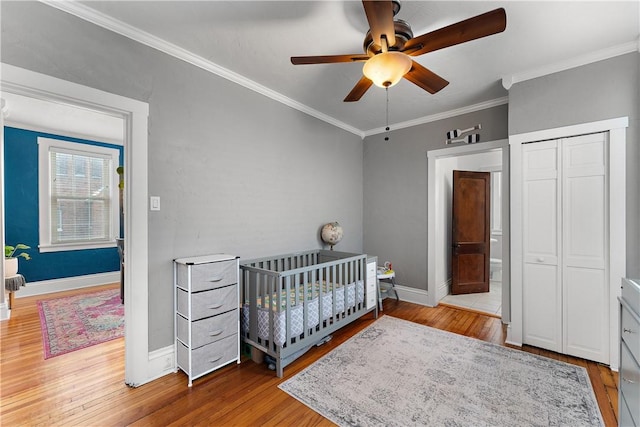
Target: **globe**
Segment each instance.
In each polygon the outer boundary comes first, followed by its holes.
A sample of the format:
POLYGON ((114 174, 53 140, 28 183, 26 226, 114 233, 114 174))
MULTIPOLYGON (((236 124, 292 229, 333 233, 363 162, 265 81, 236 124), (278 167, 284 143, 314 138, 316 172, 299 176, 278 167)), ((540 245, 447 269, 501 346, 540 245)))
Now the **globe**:
POLYGON ((341 240, 343 236, 343 229, 337 221, 326 224, 322 227, 321 236, 323 241, 331 246, 331 248, 341 240))

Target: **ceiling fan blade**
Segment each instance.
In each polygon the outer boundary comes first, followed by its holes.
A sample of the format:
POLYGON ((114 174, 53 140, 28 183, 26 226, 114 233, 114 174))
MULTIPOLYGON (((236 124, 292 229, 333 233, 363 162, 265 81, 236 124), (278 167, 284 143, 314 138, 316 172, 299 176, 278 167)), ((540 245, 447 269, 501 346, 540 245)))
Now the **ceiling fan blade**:
POLYGON ((369 58, 369 56, 364 54, 353 54, 349 55, 337 55, 315 56, 305 56, 291 57, 291 61, 293 65, 311 64, 334 63, 359 62, 367 61, 369 58))
POLYGON ((441 90, 449 84, 449 82, 421 65, 415 61, 413 61, 412 68, 403 77, 432 94, 434 94, 441 90))
POLYGON ((396 42, 395 37, 395 31, 393 19, 393 4, 391 0, 380 1, 362 0, 364 8, 370 28, 374 44, 382 46, 381 38, 384 34, 386 38, 388 46, 394 46, 396 42))
POLYGON ((354 87, 349 94, 345 97, 344 102, 354 102, 359 100, 364 94, 374 83, 366 77, 363 76, 354 87))
POLYGON ((411 39, 404 46, 403 51, 409 55, 416 56, 480 38, 502 32, 506 27, 506 14, 504 8, 500 8, 459 22, 411 39))

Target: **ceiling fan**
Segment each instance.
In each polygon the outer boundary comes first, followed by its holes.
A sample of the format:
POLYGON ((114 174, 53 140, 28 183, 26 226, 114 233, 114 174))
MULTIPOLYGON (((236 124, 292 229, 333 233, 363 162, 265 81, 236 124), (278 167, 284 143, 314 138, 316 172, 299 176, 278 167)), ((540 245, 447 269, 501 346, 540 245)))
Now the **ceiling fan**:
POLYGON ((348 102, 358 101, 373 84, 385 88, 393 86, 403 77, 432 94, 436 93, 448 85, 448 81, 411 59, 412 56, 416 56, 505 31, 506 25, 506 11, 501 8, 467 19, 414 38, 410 25, 402 20, 393 18, 400 11, 400 4, 398 0, 379 1, 363 0, 364 9, 370 28, 364 39, 364 54, 356 54, 317 56, 302 56, 290 57, 293 65, 332 63, 365 62, 362 77, 343 101, 348 102))

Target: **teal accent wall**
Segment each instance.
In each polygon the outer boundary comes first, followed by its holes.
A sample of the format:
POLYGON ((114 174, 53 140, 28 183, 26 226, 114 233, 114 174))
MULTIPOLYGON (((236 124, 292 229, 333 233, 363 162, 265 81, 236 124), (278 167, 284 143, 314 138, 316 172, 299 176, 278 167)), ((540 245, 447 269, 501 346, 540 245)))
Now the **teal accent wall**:
POLYGON ((19 272, 24 275, 27 282, 32 282, 72 277, 100 273, 119 271, 119 256, 116 248, 94 249, 44 253, 38 252, 39 234, 39 215, 38 166, 38 150, 37 137, 44 137, 73 142, 119 149, 121 166, 124 154, 122 146, 26 130, 6 126, 4 130, 5 182, 5 239, 7 244, 25 243, 32 248, 27 251, 33 259, 27 261, 19 258, 19 272))

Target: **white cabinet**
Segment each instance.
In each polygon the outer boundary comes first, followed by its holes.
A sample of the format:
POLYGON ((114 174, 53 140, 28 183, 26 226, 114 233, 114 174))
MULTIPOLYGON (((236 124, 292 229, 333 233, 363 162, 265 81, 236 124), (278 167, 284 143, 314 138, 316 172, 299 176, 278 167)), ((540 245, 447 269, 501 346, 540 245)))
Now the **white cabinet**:
POLYGON ((558 352, 609 364, 610 321, 609 315, 608 244, 607 139, 604 133, 527 144, 522 147, 523 173, 523 219, 523 342, 558 352))
POLYGON ((619 426, 640 426, 640 297, 640 282, 623 279, 622 284, 622 294, 620 298, 621 317, 620 342, 619 398, 619 426))
POLYGON ((239 264, 238 257, 225 254, 175 259, 174 264, 175 310, 175 334, 176 366, 188 375, 190 387, 193 380, 234 361, 240 362, 239 317, 239 264))
MULTIPOLYGON (((379 292, 376 273, 377 271, 377 257, 371 256, 367 258, 366 271, 366 308, 367 310, 371 309, 375 307, 377 303, 377 296, 379 292)), ((377 317, 377 311, 376 314, 377 317)))

